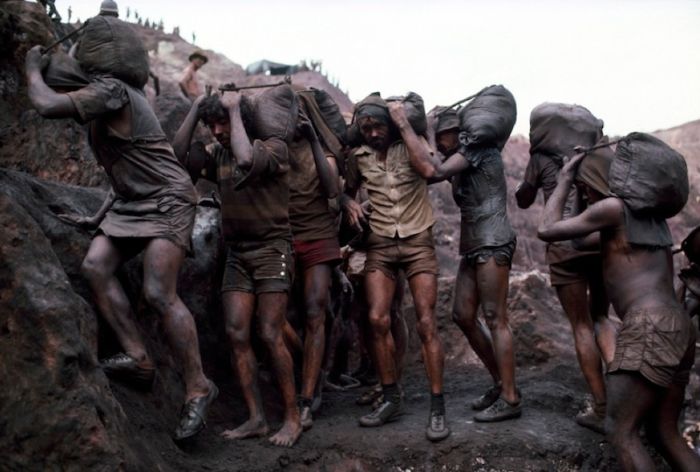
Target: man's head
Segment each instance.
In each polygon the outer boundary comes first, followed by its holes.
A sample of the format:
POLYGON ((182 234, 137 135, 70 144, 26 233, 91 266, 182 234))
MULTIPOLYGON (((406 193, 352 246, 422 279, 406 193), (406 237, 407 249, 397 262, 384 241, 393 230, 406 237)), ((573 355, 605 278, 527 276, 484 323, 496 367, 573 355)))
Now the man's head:
POLYGON ((219 143, 226 148, 230 148, 230 136, 231 132, 229 112, 222 103, 218 95, 211 95, 203 100, 198 107, 198 115, 200 119, 209 129, 212 134, 219 143))
POLYGON ((437 123, 435 131, 436 135, 436 144, 439 152, 448 157, 456 152, 459 147, 459 119, 456 111, 452 109, 444 111, 438 111, 439 115, 437 119, 437 123))
POLYGON ((609 148, 601 148, 587 155, 581 162, 578 168, 575 180, 577 186, 583 191, 589 202, 594 203, 609 196, 610 191, 608 182, 610 166, 612 162, 613 155, 609 148))
MULTIPOLYGON (((231 132, 230 115, 228 110, 221 101, 221 96, 214 94, 202 100, 198 107, 198 117, 209 129, 212 134, 219 143, 226 148, 230 148, 231 132)), ((240 104, 241 110, 241 116, 246 132, 250 133, 252 112, 250 103, 246 97, 242 95, 240 104)))
POLYGON ((208 57, 200 51, 196 51, 190 55, 188 59, 195 69, 196 70, 200 69, 202 66, 208 62, 208 57))
POLYGON ((359 130, 366 144, 377 150, 386 150, 391 143, 392 134, 391 125, 391 119, 386 104, 379 94, 375 93, 370 95, 357 104, 355 117, 359 130))
POLYGON ((109 16, 118 17, 119 15, 118 7, 117 3, 113 0, 103 0, 100 6, 100 10, 99 15, 102 16, 109 16))

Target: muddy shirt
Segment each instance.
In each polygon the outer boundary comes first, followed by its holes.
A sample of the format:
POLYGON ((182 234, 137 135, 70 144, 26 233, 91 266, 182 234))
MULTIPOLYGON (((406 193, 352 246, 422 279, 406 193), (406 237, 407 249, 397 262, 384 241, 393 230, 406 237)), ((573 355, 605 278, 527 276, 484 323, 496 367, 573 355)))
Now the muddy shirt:
MULTIPOLYGON (((559 173, 563 164, 562 159, 556 156, 551 156, 540 153, 536 153, 531 156, 525 171, 524 180, 536 189, 541 188, 546 203, 557 185, 559 173)), ((598 251, 580 251, 574 248, 571 241, 559 241, 547 244, 546 248, 545 263, 550 264, 562 262, 586 255, 598 254, 598 251)), ((567 219, 575 215, 577 193, 576 188, 572 185, 564 207, 562 219, 567 219)))
MULTIPOLYGON (((109 235, 136 237, 152 237, 174 222, 159 224, 158 214, 166 214, 174 208, 194 207, 196 196, 193 184, 183 165, 178 161, 152 109, 148 104, 143 92, 129 86, 120 80, 109 77, 96 77, 87 86, 69 94, 82 122, 89 123, 89 142, 94 154, 110 179, 116 198, 100 227, 109 235), (128 104, 130 108, 131 122, 131 135, 124 136, 109 126, 105 117, 110 117, 128 104), (152 225, 163 226, 159 230, 152 225)), ((178 235, 178 242, 189 241, 189 235, 178 235)), ((174 226, 185 227, 185 222, 174 226)))
POLYGON ((456 203, 460 209, 461 217, 460 254, 466 254, 484 247, 491 247, 505 245, 515 240, 515 234, 511 226, 506 212, 507 190, 503 163, 500 152, 496 147, 469 151, 467 155, 470 165, 463 171, 452 178, 453 196, 456 203))
POLYGON ((287 145, 277 137, 264 140, 254 140, 253 145, 253 165, 247 172, 239 168, 235 159, 229 150, 217 143, 205 147, 200 143, 194 143, 187 159, 186 166, 194 179, 201 177, 218 184, 222 203, 221 208, 223 234, 227 243, 259 243, 260 247, 273 240, 282 240, 291 241, 289 214, 289 187, 288 178, 289 162, 287 145))
POLYGON ((403 141, 397 141, 388 148, 385 160, 380 160, 376 151, 365 144, 350 155, 347 165, 347 182, 349 188, 358 189, 362 184, 366 188, 372 208, 369 219, 369 224, 372 231, 380 236, 406 238, 417 234, 431 227, 435 221, 428 195, 427 182, 411 165, 407 148, 403 141))
MULTIPOLYGON (((292 233, 295 240, 302 241, 307 241, 337 237, 337 227, 334 216, 329 209, 328 200, 323 194, 313 155, 312 147, 308 140, 302 139, 289 144, 290 163, 289 180, 290 195, 289 206, 289 215, 292 233)), ((326 158, 333 158, 332 154, 326 152, 326 158)))

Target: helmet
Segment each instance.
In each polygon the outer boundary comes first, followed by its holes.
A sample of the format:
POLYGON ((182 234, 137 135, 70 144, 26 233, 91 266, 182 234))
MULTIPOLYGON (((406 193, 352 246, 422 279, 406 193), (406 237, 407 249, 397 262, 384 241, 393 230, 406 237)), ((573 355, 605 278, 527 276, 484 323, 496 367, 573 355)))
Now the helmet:
POLYGON ((100 10, 99 15, 106 16, 119 16, 118 5, 114 0, 103 0, 100 6, 100 10))

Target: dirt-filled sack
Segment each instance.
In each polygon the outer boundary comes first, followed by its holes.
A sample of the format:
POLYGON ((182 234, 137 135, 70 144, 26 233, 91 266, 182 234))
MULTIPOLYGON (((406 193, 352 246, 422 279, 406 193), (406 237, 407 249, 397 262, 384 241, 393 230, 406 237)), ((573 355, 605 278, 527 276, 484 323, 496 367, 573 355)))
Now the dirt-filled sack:
POLYGON ((404 96, 393 96, 386 99, 382 98, 379 92, 374 92, 355 105, 355 109, 351 125, 348 128, 347 137, 347 144, 351 147, 355 147, 363 144, 363 139, 361 135, 357 121, 357 116, 364 107, 372 107, 376 110, 380 110, 385 116, 391 125, 393 122, 390 117, 387 102, 390 101, 400 101, 403 103, 407 118, 412 128, 418 135, 425 136, 427 131, 427 118, 425 112, 423 98, 415 92, 409 92, 404 96))
POLYGON ((510 135, 514 126, 517 115, 516 102, 511 92, 501 85, 492 85, 480 91, 472 100, 459 110, 460 124, 460 129, 465 135, 466 145, 478 147, 493 145, 502 150, 510 135))
POLYGON ((312 95, 315 103, 325 124, 334 134, 341 144, 345 144, 347 137, 347 125, 343 116, 337 104, 329 94, 323 90, 311 87, 308 91, 302 92, 306 95, 312 95))
POLYGON ((631 133, 618 142, 609 175, 609 185, 611 193, 622 199, 633 212, 644 214, 658 218, 670 218, 680 212, 685 205, 689 195, 689 183, 687 167, 684 157, 662 141, 648 134, 642 133, 631 133))
POLYGON ((259 139, 267 139, 275 136, 289 143, 294 137, 296 129, 299 106, 298 99, 292 88, 288 85, 282 85, 269 88, 254 97, 253 107, 253 125, 255 137, 259 139))
POLYGON ((149 75, 149 64, 147 51, 135 30, 127 23, 111 16, 96 16, 89 20, 78 43, 78 47, 75 56, 84 71, 89 74, 107 74, 119 79, 134 87, 141 89, 147 83, 149 75))
POLYGON ((603 121, 597 118, 585 107, 578 105, 545 102, 535 107, 532 111, 530 117, 530 155, 537 153, 562 157, 575 154, 574 147, 578 146, 589 147, 598 142, 603 135, 603 121))
POLYGON ((89 85, 89 77, 84 73, 75 59, 64 52, 60 51, 49 56, 49 62, 45 69, 41 72, 46 84, 53 89, 60 92, 73 91, 89 85))
POLYGON ((408 120, 416 134, 425 136, 427 129, 427 119, 425 111, 424 102, 421 96, 414 92, 409 92, 404 96, 393 96, 386 99, 387 102, 396 101, 401 101, 404 105, 405 112, 408 120))

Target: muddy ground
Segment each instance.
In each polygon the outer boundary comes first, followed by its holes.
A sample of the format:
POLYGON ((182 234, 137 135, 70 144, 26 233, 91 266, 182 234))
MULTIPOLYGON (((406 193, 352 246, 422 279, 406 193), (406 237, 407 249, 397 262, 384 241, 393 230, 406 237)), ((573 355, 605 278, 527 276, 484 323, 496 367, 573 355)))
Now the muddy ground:
MULTIPOLYGON (((442 443, 432 444, 424 438, 429 401, 426 381, 420 365, 411 366, 404 382, 407 414, 399 421, 375 430, 357 427, 357 418, 368 410, 353 403, 362 389, 325 393, 322 409, 311 430, 305 433, 293 449, 283 449, 269 445, 265 438, 230 442, 220 437, 221 432, 244 421, 244 407, 237 387, 230 376, 214 378, 221 388, 221 395, 212 408, 208 427, 197 440, 181 448, 160 436, 161 441, 148 445, 158 449, 165 462, 178 471, 440 471, 586 471, 617 470, 611 449, 602 436, 578 426, 573 419, 581 403, 585 387, 574 358, 567 358, 517 372, 524 403, 523 416, 519 419, 497 424, 475 423, 467 403, 488 388, 487 373, 478 365, 450 366, 445 373, 447 408, 452 435, 442 443)), ((159 422, 149 420, 151 406, 157 408, 158 398, 153 393, 137 397, 123 387, 113 384, 116 396, 124 405, 131 419, 138 423, 144 433, 159 422), (140 398, 142 403, 134 404, 135 398, 140 398)), ((274 404, 276 392, 272 383, 263 382, 267 405, 274 404)), ((274 426, 280 423, 280 411, 267 411, 274 426)), ((657 456, 658 470, 669 470, 657 456)))

